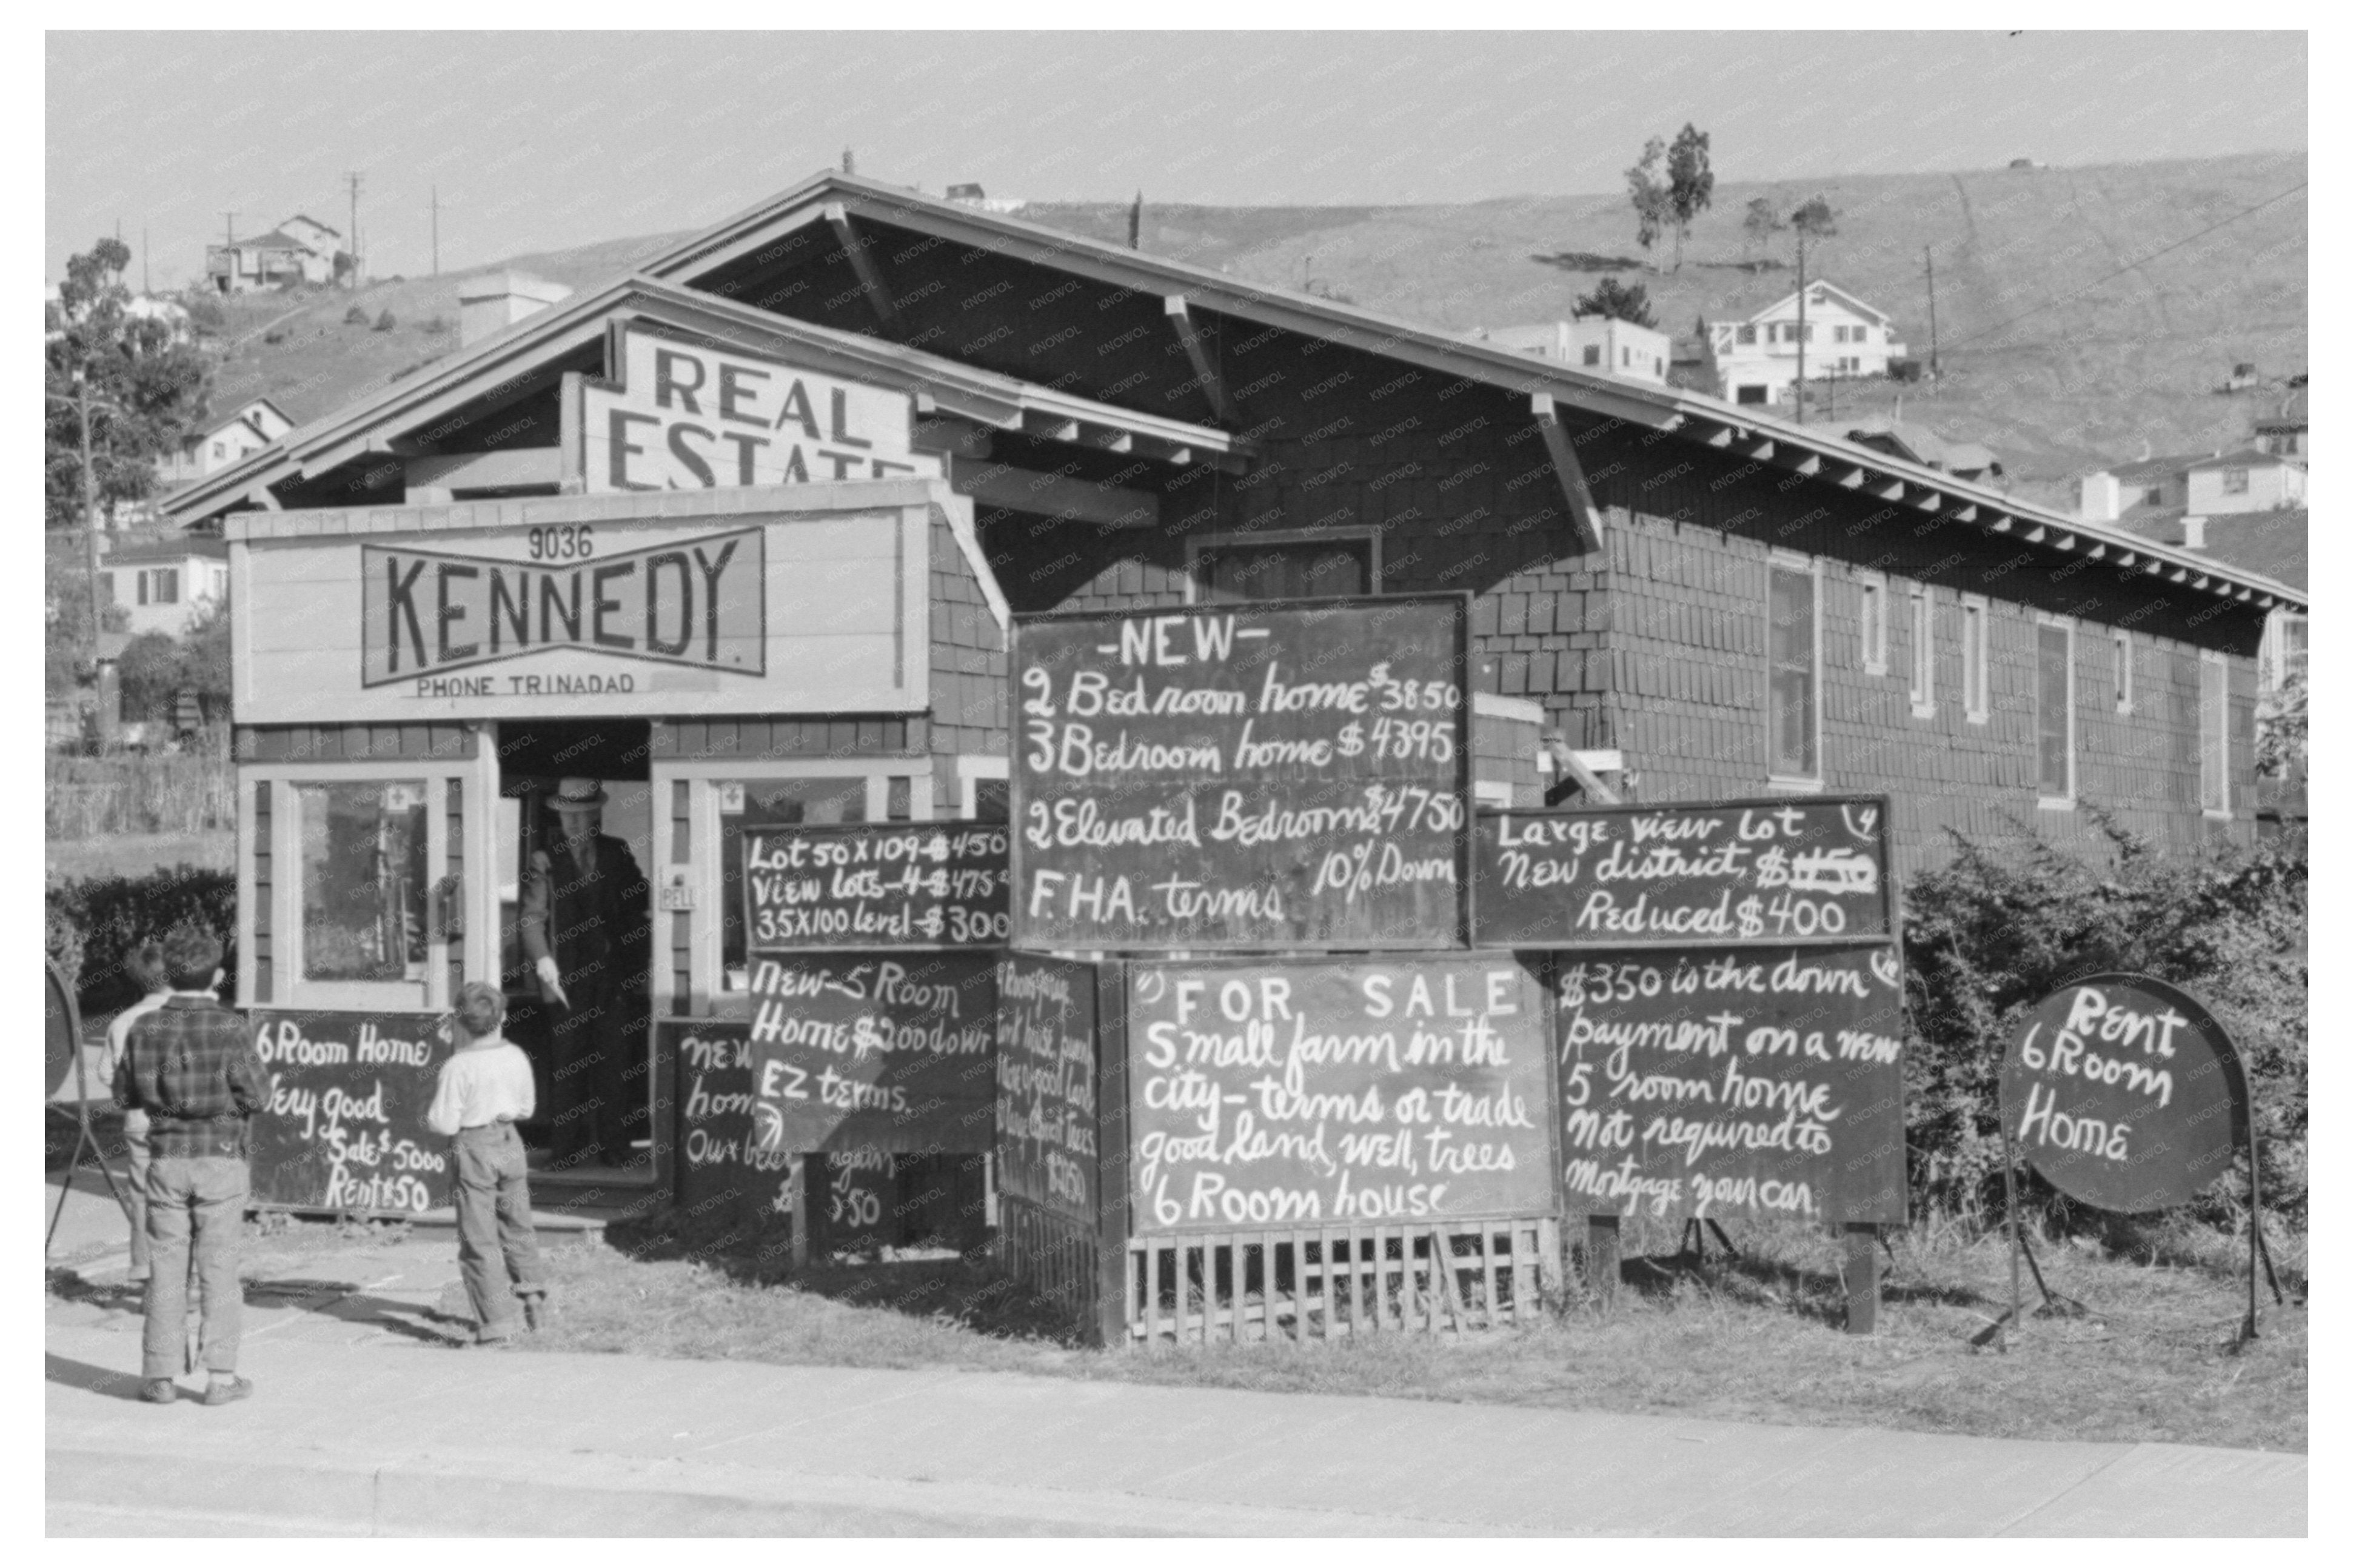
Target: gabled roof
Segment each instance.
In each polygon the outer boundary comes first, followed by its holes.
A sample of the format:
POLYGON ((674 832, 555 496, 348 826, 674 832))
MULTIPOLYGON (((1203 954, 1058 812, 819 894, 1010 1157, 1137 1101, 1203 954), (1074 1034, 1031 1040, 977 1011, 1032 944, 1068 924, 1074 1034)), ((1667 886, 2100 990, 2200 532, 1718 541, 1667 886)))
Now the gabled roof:
POLYGON ((1810 295, 1825 292, 1835 296, 1850 311, 1882 325, 1892 325, 1892 318, 1835 284, 1820 279, 1809 282, 1803 290, 1794 290, 1744 320, 1748 324, 1762 322, 1769 317, 1777 317, 1786 310, 1793 311, 1800 292, 1810 295))
MULTIPOLYGON (((822 227, 837 237, 887 227, 1105 286, 1113 294, 1165 298, 1173 317, 1185 310, 1276 329, 1519 395, 1586 421, 1619 421, 1871 492, 2070 561, 2110 555, 2174 582, 2242 599, 2290 592, 2274 582, 2216 570, 2216 563, 1870 448, 1758 408, 1542 359, 1324 297, 1282 289, 848 174, 824 171, 647 259, 639 269, 536 314, 292 435, 272 449, 174 495, 164 510, 192 522, 239 503, 269 505, 263 487, 301 473, 321 473, 488 395, 530 368, 591 342, 607 318, 633 311, 681 322, 754 352, 820 353, 933 398, 942 410, 997 423, 1023 401, 1068 395, 878 338, 794 320, 688 286, 732 261, 753 259, 799 230, 822 227)), ((1835 290, 1864 313, 1886 319, 1832 284, 1808 285, 1835 290)), ((856 262, 872 247, 852 237, 844 247, 856 262)), ((1122 404, 1123 419, 1164 417, 1122 404)))
POLYGON ((2185 473, 2190 466, 2201 460, 2207 454, 2185 454, 2140 459, 2127 463, 2111 465, 2102 470, 2111 475, 2126 485, 2144 485, 2152 481, 2170 479, 2185 473))
POLYGON ((1924 426, 1875 414, 1852 425, 1847 431, 1848 438, 1862 445, 1896 455, 1947 473, 1969 475, 2001 471, 1996 454, 1980 443, 1949 441, 1924 426))
POLYGON ((2292 456, 2263 451, 2251 447, 2221 454, 2188 464, 2190 471, 2218 468, 2274 467, 2301 468, 2306 466, 2302 460, 2292 456))
POLYGON ((328 235, 341 238, 340 231, 304 214, 298 213, 280 222, 281 226, 286 223, 300 222, 309 224, 328 235))

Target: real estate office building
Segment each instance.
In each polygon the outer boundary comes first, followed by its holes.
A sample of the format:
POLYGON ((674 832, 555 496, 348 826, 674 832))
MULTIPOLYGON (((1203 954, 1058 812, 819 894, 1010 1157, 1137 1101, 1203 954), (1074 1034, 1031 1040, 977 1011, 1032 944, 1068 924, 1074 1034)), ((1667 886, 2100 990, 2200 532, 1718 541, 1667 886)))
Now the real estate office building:
MULTIPOLYGON (((723 1014, 744 1005, 734 849, 746 825, 987 815, 1004 810, 1009 612, 1451 589, 1470 595, 1483 723, 1538 722, 1626 792, 1654 800, 1826 790, 1887 792, 1903 865, 1947 852, 1945 830, 2089 841, 2092 806, 2170 847, 2252 834, 2254 666, 2266 613, 2303 595, 2204 556, 2038 508, 1757 409, 1596 374, 855 177, 824 174, 522 321, 168 499, 175 521, 227 536, 236 620, 242 1002, 270 1007, 437 1009, 462 978, 519 972, 512 906, 544 793, 565 775, 605 780, 607 830, 629 839, 654 888, 653 1005, 661 1014, 723 1014), (380 872, 425 919, 373 919, 380 866, 334 853, 325 823, 401 820, 405 857, 380 872)), ((1534 781, 1490 744, 1490 799, 1534 781)))

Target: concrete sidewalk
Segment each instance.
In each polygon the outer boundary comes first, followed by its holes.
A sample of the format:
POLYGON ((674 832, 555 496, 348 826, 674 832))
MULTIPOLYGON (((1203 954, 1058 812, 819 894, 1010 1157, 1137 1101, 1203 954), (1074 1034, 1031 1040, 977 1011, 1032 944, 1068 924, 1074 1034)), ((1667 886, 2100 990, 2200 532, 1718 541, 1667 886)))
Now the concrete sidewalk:
MULTIPOLYGON (((250 1267, 242 1370, 259 1384, 254 1399, 217 1410, 195 1403, 196 1378, 171 1408, 138 1403, 139 1319, 97 1298, 47 1303, 47 1487, 51 1533, 602 1534, 1805 1535, 2302 1535, 2307 1528, 2306 1457, 2168 1446, 1992 1440, 1869 1429, 1810 1429, 1387 1399, 1208 1391, 937 1369, 887 1371, 456 1349, 436 1308, 457 1281, 454 1247, 357 1247, 250 1267)), ((76 1199, 58 1239, 80 1278, 100 1286, 121 1274, 120 1211, 76 1199)))

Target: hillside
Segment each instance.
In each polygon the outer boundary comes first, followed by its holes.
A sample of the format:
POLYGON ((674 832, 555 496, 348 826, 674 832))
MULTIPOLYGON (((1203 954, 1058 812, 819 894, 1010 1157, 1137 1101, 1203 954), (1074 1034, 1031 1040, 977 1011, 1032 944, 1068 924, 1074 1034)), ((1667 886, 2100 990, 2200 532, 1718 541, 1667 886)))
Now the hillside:
MULTIPOLYGON (((1982 440, 2001 455, 2021 493, 2058 500, 2066 478, 2105 460, 2225 447, 2242 439, 2258 399, 2213 393, 2234 362, 2253 362, 2270 378, 2306 369, 2306 198, 2302 191, 2229 223, 2223 221, 2305 181, 2306 156, 2287 153, 2104 167, 1833 178, 1769 184, 1721 184, 1686 245, 1681 271, 1620 270, 1650 289, 1660 325, 1686 339, 1701 316, 1747 315, 1795 286, 1786 235, 1765 252, 1746 246, 1740 223, 1748 199, 1764 195, 1783 210, 1820 191, 1839 212, 1839 234, 1811 248, 1810 268, 1890 312, 1918 358, 1930 344, 1923 247, 1935 246, 1942 383, 1903 391, 1903 413, 1953 438, 1982 440)), ((1450 331, 1561 318, 1601 276, 1595 264, 1637 254, 1626 200, 1618 194, 1409 207, 1259 208, 1146 205, 1142 247, 1257 280, 1320 291, 1450 331)), ((237 331, 255 331, 221 368, 216 406, 262 392, 306 421, 455 346, 457 277, 371 285, 355 301, 370 319, 389 308, 400 325, 387 333, 343 324, 353 298, 338 293, 236 302, 237 331), (291 307, 281 342, 263 342, 259 326, 291 307), (419 331, 438 315, 447 331, 419 331)), ((577 286, 595 284, 680 236, 659 236, 516 258, 510 264, 577 286)), ((1115 243, 1126 238, 1127 203, 1032 203, 1021 218, 1115 243)), ((1865 383, 1838 389, 1839 413, 1894 406, 1899 388, 1865 383)))

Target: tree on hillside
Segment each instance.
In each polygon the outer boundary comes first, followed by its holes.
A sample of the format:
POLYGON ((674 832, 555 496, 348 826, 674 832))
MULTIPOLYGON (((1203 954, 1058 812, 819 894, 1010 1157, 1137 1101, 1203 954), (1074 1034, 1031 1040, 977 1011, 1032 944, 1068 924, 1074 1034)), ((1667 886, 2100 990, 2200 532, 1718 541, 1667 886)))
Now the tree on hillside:
POLYGON ((1810 331, 1807 321, 1807 244, 1837 235, 1835 212, 1820 194, 1792 211, 1788 226, 1797 234, 1798 334, 1793 411, 1798 423, 1804 423, 1808 335, 1810 331))
POLYGON ((52 529, 75 527, 82 521, 82 413, 88 404, 91 479, 98 506, 105 511, 148 496, 157 482, 153 458, 172 448, 204 415, 211 366, 203 351, 180 338, 168 321, 128 314, 131 293, 122 277, 132 254, 120 241, 103 237, 88 252, 69 258, 58 299, 46 306, 45 521, 52 529))
POLYGON ((1571 311, 1576 318, 1599 317, 1620 320, 1648 328, 1657 327, 1644 285, 1622 285, 1615 278, 1604 277, 1590 293, 1577 297, 1571 311))
POLYGON ((1661 167, 1666 154, 1666 142, 1656 136, 1648 139, 1639 162, 1626 170, 1630 201, 1637 218, 1637 242, 1645 252, 1651 250, 1670 222, 1672 211, 1671 189, 1661 167))
POLYGON ((1769 251, 1772 237, 1788 226, 1767 197, 1759 196, 1749 199, 1743 221, 1745 250, 1751 252, 1761 247, 1769 251))
POLYGON ((1667 160, 1668 208, 1675 238, 1675 270, 1680 271, 1683 244, 1697 215, 1712 206, 1714 178, 1709 160, 1709 135, 1687 121, 1670 149, 1667 160))

